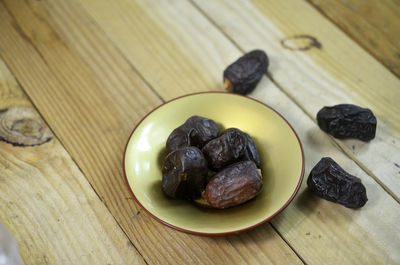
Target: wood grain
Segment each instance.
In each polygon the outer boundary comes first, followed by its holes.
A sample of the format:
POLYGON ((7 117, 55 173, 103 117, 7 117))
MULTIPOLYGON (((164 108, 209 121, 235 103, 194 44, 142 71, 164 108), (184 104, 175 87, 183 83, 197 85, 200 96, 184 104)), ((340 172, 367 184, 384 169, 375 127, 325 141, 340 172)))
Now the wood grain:
MULTIPOLYGON (((130 242, 108 210, 101 201, 76 165, 57 139, 50 132, 51 140, 37 146, 16 146, 0 140, 0 220, 17 240, 20 254, 25 264, 145 264, 143 259, 130 242)), ((18 109, 31 110, 25 119, 34 120, 38 123, 45 124, 24 94, 3 62, 0 59, 0 110, 7 109, 18 109)), ((34 126, 29 131, 26 123, 24 134, 30 135, 38 128, 34 126)), ((24 121, 23 117, 19 115, 19 121, 24 121)))
POLYGON ((367 143, 356 140, 334 140, 344 152, 372 176, 398 201, 400 196, 400 186, 399 169, 395 166, 400 160, 400 119, 398 115, 400 108, 398 101, 400 97, 400 80, 384 67, 341 31, 306 2, 289 0, 285 1, 255 1, 237 1, 233 3, 226 1, 213 1, 207 2, 195 1, 199 8, 244 51, 260 48, 265 50, 271 59, 269 74, 282 90, 311 117, 315 119, 316 113, 324 106, 330 106, 342 103, 350 103, 369 108, 374 112, 378 119, 377 135, 375 139, 367 143), (320 49, 310 45, 310 38, 318 41, 321 45, 320 49), (218 15, 220 10, 224 10, 224 16, 218 15), (310 49, 300 50, 306 46, 310 49))
MULTIPOLYGON (((268 79, 264 78, 262 82, 252 96, 269 104, 281 111, 298 129, 306 149, 307 173, 323 155, 330 155, 351 172, 362 178, 367 186, 372 201, 361 214, 342 207, 326 203, 311 196, 303 195, 304 185, 299 200, 285 210, 282 217, 273 222, 276 228, 307 263, 321 264, 326 260, 326 254, 329 254, 328 263, 352 264, 356 259, 364 263, 373 263, 381 260, 394 264, 399 258, 394 250, 399 247, 399 242, 387 228, 386 224, 380 225, 375 213, 378 208, 387 216, 389 222, 396 220, 399 207, 397 203, 364 172, 341 152, 328 136, 321 132, 307 115, 300 109, 268 79), (316 210, 314 200, 318 200, 320 207, 319 211, 324 217, 322 224, 316 210), (369 239, 364 245, 350 245, 351 241, 358 242, 363 241, 364 237, 369 239), (324 220, 333 218, 332 208, 342 219, 334 217, 335 222, 328 222, 324 220), (316 234, 317 240, 312 236, 308 238, 308 232, 316 234), (378 223, 371 225, 369 220, 373 220, 378 223), (363 254, 365 249, 369 250, 367 255, 363 254), (307 211, 307 215, 303 214, 302 209, 307 211)), ((155 2, 135 3, 124 1, 117 4, 104 1, 92 1, 86 0, 81 3, 105 31, 110 38, 121 51, 135 66, 141 73, 151 72, 153 65, 162 64, 163 60, 173 61, 183 68, 187 65, 189 60, 195 61, 202 57, 209 56, 208 60, 212 61, 216 49, 226 62, 217 72, 212 68, 205 68, 195 74, 219 82, 218 88, 223 85, 218 80, 225 66, 242 54, 236 49, 235 56, 229 56, 236 48, 219 32, 214 30, 211 23, 198 17, 197 13, 188 7, 185 2, 163 3, 155 2), (128 47, 134 43, 139 46, 140 39, 145 32, 150 32, 168 40, 169 45, 178 46, 183 41, 190 47, 198 43, 213 43, 213 47, 202 45, 200 49, 196 49, 190 57, 185 56, 185 52, 178 49, 171 53, 163 53, 162 59, 149 53, 142 52, 143 60, 136 60, 138 55, 128 47), (199 37, 190 30, 187 25, 196 20, 196 28, 207 28, 207 34, 199 37), (172 23, 169 18, 178 16, 178 12, 180 18, 172 23), (142 22, 134 24, 138 16, 142 22), (123 25, 141 25, 135 27, 123 25), (171 34, 170 28, 175 29, 171 34), (146 4, 147 9, 141 7, 146 4), (157 29, 156 33, 151 31, 157 29), (150 61, 154 64, 146 63, 150 61)), ((173 83, 157 83, 158 79, 176 78, 175 82, 179 84, 180 76, 166 77, 171 73, 162 71, 158 76, 143 74, 147 80, 162 97, 169 97, 168 88, 173 93, 173 83)), ((135 50, 150 49, 156 50, 161 49, 155 40, 146 42, 146 47, 139 47, 135 46, 135 50)), ((194 82, 186 85, 187 92, 198 91, 199 85, 194 82)), ((234 33, 247 32, 245 28, 241 31, 234 33)), ((213 87, 213 81, 208 86, 213 87)))
POLYGON ((123 54, 138 70, 154 89, 166 100, 185 94, 199 91, 222 90, 222 72, 229 60, 233 60, 239 54, 236 48, 210 23, 202 15, 197 12, 189 2, 180 0, 173 3, 166 1, 131 1, 123 0, 114 2, 91 0, 77 1, 94 19, 123 54))
POLYGON ((332 0, 325 1, 317 0, 308 0, 310 3, 326 16, 341 29, 387 67, 400 78, 400 7, 399 3, 393 0, 375 1, 349 0, 334 1, 332 0))
MULTIPOLYGON (((1 35, 0 44, 1 54, 33 101, 87 177, 94 188, 148 263, 153 264, 242 264, 246 262, 254 264, 268 264, 279 263, 301 264, 300 260, 269 224, 259 227, 254 233, 227 237, 211 238, 188 235, 168 228, 158 223, 140 210, 133 201, 124 182, 121 165, 124 146, 132 128, 145 114, 161 102, 135 70, 136 64, 124 60, 118 50, 111 45, 103 33, 77 3, 61 1, 6 1, 0 10, 1 35)), ((163 92, 177 95, 181 93, 178 88, 163 92)), ((203 80, 192 73, 186 80, 203 80)), ((157 78, 162 72, 156 69, 152 74, 157 78)), ((207 21, 198 12, 197 17, 207 21)), ((154 53, 154 62, 159 54, 154 53)), ((193 87, 199 84, 188 82, 193 87)))

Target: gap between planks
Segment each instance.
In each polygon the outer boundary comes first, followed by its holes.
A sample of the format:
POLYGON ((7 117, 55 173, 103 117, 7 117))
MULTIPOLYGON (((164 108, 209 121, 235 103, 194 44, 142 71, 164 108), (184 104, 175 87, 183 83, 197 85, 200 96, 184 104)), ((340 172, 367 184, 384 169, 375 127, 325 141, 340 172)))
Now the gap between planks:
MULTIPOLYGON (((54 136, 55 139, 57 139, 62 147, 67 153, 69 157, 78 169, 92 189, 101 202, 113 218, 115 222, 121 230, 131 244, 139 254, 145 263, 149 265, 148 261, 145 258, 129 237, 118 221, 112 213, 107 205, 88 179, 79 165, 72 156, 67 149, 61 139, 57 136, 55 132, 37 107, 34 102, 21 84, 16 76, 3 58, 0 55, 0 61, 1 59, 15 80, 17 84, 24 94, 27 99, 32 105, 37 112, 40 117, 45 123, 54 136)), ((42 56, 39 51, 35 49, 41 57, 42 56)), ((7 11, 11 16, 13 15, 7 9, 7 11)), ((156 92, 155 94, 162 99, 156 92)), ((132 66, 135 71, 137 69, 132 66)), ((148 82, 144 80, 146 83, 148 82)), ((153 92, 153 87, 152 90, 153 92)))
POLYGON ((127 59, 119 48, 109 39, 108 35, 104 33, 105 38, 109 41, 110 45, 114 47, 116 50, 132 69, 139 77, 150 89, 157 97, 162 103, 163 104, 166 102, 153 86, 147 81, 144 77, 131 62, 127 59))
MULTIPOLYGON (((377 56, 370 51, 367 46, 360 41, 360 42, 347 31, 332 19, 326 14, 322 8, 313 3, 309 0, 305 1, 311 6, 319 13, 328 20, 339 29, 348 37, 356 43, 365 51, 374 58, 394 75, 398 78, 400 78, 400 75, 390 67, 382 61, 382 59, 377 56)), ((400 202, 400 199, 395 199, 399 202, 400 202)), ((390 192, 387 193, 391 194, 390 192)), ((357 162, 356 163, 359 165, 357 162)))
MULTIPOLYGON (((369 170, 357 159, 344 150, 337 141, 338 141, 331 136, 330 137, 337 148, 343 152, 348 158, 352 160, 369 176, 389 194, 396 202, 400 204, 400 198, 396 196, 393 192, 391 192, 389 188, 380 181, 378 177, 369 170)), ((220 26, 216 24, 214 20, 197 5, 193 0, 189 0, 190 3, 213 25, 230 41, 231 41, 234 46, 243 53, 246 51, 226 33, 220 26)), ((292 96, 268 73, 265 75, 295 104, 302 110, 305 115, 307 115, 315 124, 315 118, 305 110, 301 104, 292 96)), ((330 20, 332 23, 342 31, 343 30, 330 20)), ((366 50, 370 55, 376 59, 375 56, 371 55, 368 50, 366 50)), ((363 46, 359 46, 364 50, 365 50, 363 46)), ((382 64, 378 59, 377 62, 382 64)), ((321 13, 324 17, 326 16, 322 13, 321 13)), ((298 257, 303 260, 300 256, 298 257)), ((347 37, 349 35, 346 33, 347 37)), ((353 41, 355 40, 351 38, 353 41)), ((393 71, 389 69, 391 72, 393 71)))
POLYGON ((269 223, 271 226, 277 233, 282 239, 290 248, 297 256, 301 261, 302 262, 306 265, 307 263, 305 261, 292 245, 289 243, 279 231, 272 223, 273 222, 269 222, 269 223))

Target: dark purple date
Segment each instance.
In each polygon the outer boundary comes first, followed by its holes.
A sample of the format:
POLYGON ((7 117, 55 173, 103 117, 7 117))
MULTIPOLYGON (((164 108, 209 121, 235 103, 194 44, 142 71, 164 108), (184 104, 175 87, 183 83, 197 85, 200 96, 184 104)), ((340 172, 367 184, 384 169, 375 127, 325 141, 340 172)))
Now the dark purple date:
POLYGON ((201 151, 195 147, 185 147, 178 150, 176 150, 168 154, 162 168, 162 186, 164 193, 170 197, 178 199, 192 199, 199 198, 206 185, 208 170, 207 163, 201 151))
POLYGON ((252 92, 262 77, 267 71, 268 66, 269 62, 268 58, 265 52, 261 50, 254 50, 247 53, 241 57, 236 61, 227 67, 223 73, 225 89, 231 92, 244 95, 252 92))
POLYGON ((212 120, 203 117, 197 116, 192 116, 183 124, 177 128, 172 131, 167 140, 166 147, 168 153, 181 148, 189 146, 195 146, 199 148, 202 148, 204 144, 212 139, 217 137, 219 130, 217 124, 212 120))
POLYGON ((367 200, 366 190, 360 179, 348 173, 344 170, 332 159, 328 157, 324 157, 319 161, 311 171, 307 181, 307 184, 311 191, 313 193, 327 200, 341 204, 349 208, 359 208, 365 205, 368 199, 367 200))
POLYGON ((344 138, 355 138, 364 141, 369 141, 375 137, 377 122, 376 118, 371 110, 350 104, 341 104, 330 107, 325 107, 320 110, 317 115, 318 126, 324 131, 339 139, 344 138))
POLYGON ((258 167, 260 164, 260 158, 257 150, 254 143, 253 139, 247 134, 238 129, 234 128, 229 128, 223 132, 221 136, 210 141, 203 147, 202 151, 204 155, 208 162, 209 168, 217 171, 223 168, 228 165, 239 161, 246 160, 251 160, 255 162, 258 167))

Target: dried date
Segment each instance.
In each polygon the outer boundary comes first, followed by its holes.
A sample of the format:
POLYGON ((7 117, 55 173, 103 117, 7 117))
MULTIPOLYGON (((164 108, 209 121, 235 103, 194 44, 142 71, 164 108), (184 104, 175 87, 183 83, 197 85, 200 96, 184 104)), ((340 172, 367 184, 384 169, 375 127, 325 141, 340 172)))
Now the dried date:
POLYGON ((261 50, 254 50, 248 53, 247 53, 241 57, 233 63, 227 67, 223 73, 225 89, 231 92, 244 95, 252 92, 262 77, 266 73, 269 63, 268 57, 265 52, 261 50))
POLYGON ((341 204, 349 208, 359 208, 365 205, 368 199, 367 200, 366 190, 360 179, 348 173, 344 170, 332 159, 328 157, 324 157, 319 161, 311 171, 307 181, 307 185, 313 193, 327 200, 341 204))
POLYGON ((246 133, 244 133, 244 134, 246 138, 246 147, 242 160, 250 160, 254 162, 259 169, 261 165, 260 157, 254 141, 250 135, 246 133))
POLYGON ((365 141, 369 141, 375 137, 377 122, 376 118, 371 110, 350 104, 341 104, 330 107, 325 107, 320 110, 317 115, 318 126, 324 131, 339 139, 346 138, 356 138, 365 141))
POLYGON ((212 140, 205 145, 202 151, 205 157, 208 162, 210 168, 216 171, 220 170, 227 165, 236 162, 239 158, 243 156, 246 148, 246 139, 243 133, 239 130, 235 128, 230 128, 225 131, 221 136, 212 140))
POLYGON ((229 128, 223 132, 221 136, 212 140, 205 145, 202 150, 210 168, 217 171, 223 168, 228 165, 239 161, 246 160, 251 160, 255 162, 258 167, 260 164, 260 160, 259 155, 254 143, 253 139, 247 134, 236 128, 229 128))
POLYGON ((232 207, 243 203, 255 197, 261 191, 263 184, 259 171, 253 161, 242 161, 229 166, 224 169, 215 175, 208 183, 202 196, 203 199, 215 208, 222 209, 232 207))
POLYGON ((191 146, 195 146, 201 149, 205 143, 212 139, 217 137, 219 130, 217 124, 213 120, 198 116, 192 116, 183 124, 177 128, 172 131, 167 140, 166 147, 168 153, 183 147, 191 146))
POLYGON ((165 194, 172 198, 181 199, 194 199, 200 197, 206 185, 208 171, 207 162, 202 153, 197 147, 184 147, 168 154, 162 168, 162 188, 165 194))

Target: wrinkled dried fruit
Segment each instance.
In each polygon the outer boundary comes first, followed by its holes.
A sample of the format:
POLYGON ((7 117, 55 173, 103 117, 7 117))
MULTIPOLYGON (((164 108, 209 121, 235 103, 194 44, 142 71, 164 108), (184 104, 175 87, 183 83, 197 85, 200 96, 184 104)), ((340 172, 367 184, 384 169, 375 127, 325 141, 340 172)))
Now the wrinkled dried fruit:
POLYGON ((360 179, 346 172, 332 159, 328 157, 323 157, 311 171, 307 181, 307 185, 313 193, 327 200, 338 203, 350 208, 358 208, 364 206, 368 199, 367 200, 366 190, 360 179))
POLYGON ((247 160, 251 160, 255 162, 258 167, 260 164, 260 159, 256 148, 253 139, 247 134, 238 129, 234 128, 229 128, 223 132, 221 136, 210 141, 203 147, 202 151, 208 162, 210 168, 217 171, 230 164, 234 163, 238 161, 247 160))
POLYGON ((191 146, 195 146, 201 148, 210 140, 217 137, 219 129, 216 123, 212 120, 198 116, 192 116, 183 124, 174 130, 168 137, 166 145, 167 153, 179 149, 183 147, 191 146))
POLYGON ((318 112, 317 117, 318 124, 321 129, 326 132, 337 138, 356 138, 364 141, 368 141, 374 138, 375 136, 377 121, 371 110, 350 104, 341 104, 330 107, 324 107, 318 112))
POLYGON ((168 154, 162 168, 162 188, 166 195, 173 198, 182 199, 192 199, 200 197, 206 185, 208 170, 207 163, 201 151, 195 147, 186 147, 174 151, 168 154))
POLYGON ((263 184, 261 177, 257 168, 253 161, 242 161, 229 166, 215 175, 208 183, 202 197, 206 201, 214 208, 222 209, 227 208, 241 204, 253 198, 261 191, 263 184))
POLYGON ((224 80, 225 89, 231 92, 244 95, 252 92, 262 77, 266 73, 269 63, 268 57, 265 52, 261 50, 254 50, 248 53, 247 53, 226 68, 223 74, 224 80))
POLYGON ((234 128, 230 128, 223 132, 221 136, 212 140, 205 145, 202 150, 203 153, 208 162, 210 168, 216 171, 220 170, 222 168, 239 160, 239 158, 243 156, 246 149, 246 138, 242 131, 238 129, 234 128))
POLYGON ((244 133, 245 136, 247 141, 246 144, 246 149, 244 153, 243 158, 240 160, 250 160, 254 162, 259 169, 261 165, 260 157, 257 149, 255 145, 254 141, 250 135, 246 133, 244 133))

